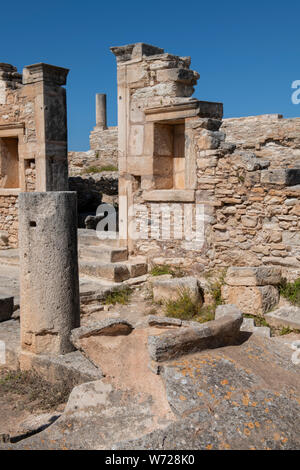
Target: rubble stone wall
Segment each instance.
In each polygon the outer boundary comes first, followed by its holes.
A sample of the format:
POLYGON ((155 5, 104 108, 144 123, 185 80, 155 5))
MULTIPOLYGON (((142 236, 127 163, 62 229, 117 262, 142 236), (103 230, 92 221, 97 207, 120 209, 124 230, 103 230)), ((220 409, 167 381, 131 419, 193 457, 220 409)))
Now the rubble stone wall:
MULTIPOLYGON (((0 196, 0 231, 7 233, 8 237, 9 246, 13 248, 17 247, 18 243, 18 196, 0 196)), ((1 249, 7 247, 0 244, 1 249)))
POLYGON ((255 151, 257 156, 270 161, 270 168, 300 167, 300 118, 291 118, 285 119, 281 114, 268 114, 270 115, 252 116, 247 117, 223 119, 222 129, 226 135, 226 141, 235 143, 238 148, 242 149, 255 151))
MULTIPOLYGON (((200 271, 231 266, 280 266, 284 276, 291 279, 300 275, 299 263, 300 259, 300 133, 300 119, 284 119, 276 115, 224 120, 222 125, 222 104, 203 102, 190 98, 199 75, 189 69, 190 59, 167 54, 157 48, 142 44, 136 44, 111 49, 117 58, 119 109, 119 194, 126 199, 128 207, 136 203, 140 229, 144 234, 141 239, 136 239, 128 232, 128 248, 131 253, 147 255, 149 261, 183 266, 200 271), (204 241, 177 236, 185 229, 182 214, 187 210, 192 220, 200 206, 204 209, 204 241), (170 239, 160 231, 159 237, 152 236, 156 228, 173 204, 181 213, 182 220, 170 215, 170 229, 175 231, 170 239), (184 145, 170 146, 170 142, 174 138, 175 126, 184 126, 184 145), (184 176, 173 175, 178 156, 182 158, 179 167, 184 176), (155 220, 150 216, 156 212, 160 213, 155 220), (175 182, 180 181, 179 187, 175 182)), ((132 223, 132 216, 126 207, 120 207, 120 231, 132 223)), ((195 216, 191 226, 196 226, 195 216)))
POLYGON ((118 127, 109 127, 107 128, 95 127, 90 136, 90 149, 95 151, 100 165, 113 165, 118 167, 118 127))

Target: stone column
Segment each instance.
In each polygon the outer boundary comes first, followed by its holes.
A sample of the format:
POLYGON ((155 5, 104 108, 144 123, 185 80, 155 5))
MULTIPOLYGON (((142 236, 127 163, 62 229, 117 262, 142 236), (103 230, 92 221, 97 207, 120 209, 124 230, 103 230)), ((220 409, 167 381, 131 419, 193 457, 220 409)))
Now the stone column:
POLYGON ((71 330, 80 325, 79 288, 77 245, 77 200, 75 192, 28 192, 19 194, 19 235, 20 257, 20 290, 21 350, 36 354, 48 354, 52 355, 65 354, 74 350, 69 340, 71 330))
POLYGON ((96 126, 98 127, 107 128, 106 106, 106 94, 96 94, 96 126))

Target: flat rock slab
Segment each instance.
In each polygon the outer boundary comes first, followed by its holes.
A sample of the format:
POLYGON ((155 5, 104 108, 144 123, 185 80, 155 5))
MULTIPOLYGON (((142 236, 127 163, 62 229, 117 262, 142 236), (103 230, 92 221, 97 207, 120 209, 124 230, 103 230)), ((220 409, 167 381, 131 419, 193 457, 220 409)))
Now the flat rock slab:
POLYGON ((1 359, 0 367, 3 366, 7 368, 17 369, 19 366, 20 340, 20 325, 18 321, 12 320, 0 323, 0 340, 5 347, 5 351, 1 354, 5 356, 1 359))
POLYGON ((290 348, 273 340, 252 336, 248 341, 239 346, 234 346, 202 352, 176 360, 162 367, 162 372, 169 402, 178 419, 164 429, 155 431, 146 436, 133 440, 127 440, 114 445, 114 449, 130 450, 143 449, 168 450, 218 450, 233 449, 237 450, 298 449, 300 445, 300 381, 299 366, 292 364, 290 348))
POLYGON ((38 355, 22 351, 20 354, 20 365, 22 370, 34 370, 46 380, 53 384, 58 381, 62 381, 71 386, 73 386, 88 381, 101 379, 103 376, 101 369, 97 367, 79 351, 75 351, 64 355, 38 355))
POLYGON ((300 308, 293 306, 285 306, 271 312, 265 315, 265 317, 269 324, 276 326, 284 326, 300 330, 300 308))
POLYGON ((84 450, 93 449, 97 450, 111 448, 114 442, 128 438, 133 439, 150 432, 156 427, 164 427, 170 422, 153 423, 153 414, 151 396, 147 399, 143 397, 133 396, 126 391, 114 389, 111 384, 100 381, 90 382, 78 386, 73 389, 64 413, 54 424, 42 432, 30 438, 24 440, 14 445, 8 444, 6 448, 23 449, 31 449, 66 450, 71 449, 84 450))

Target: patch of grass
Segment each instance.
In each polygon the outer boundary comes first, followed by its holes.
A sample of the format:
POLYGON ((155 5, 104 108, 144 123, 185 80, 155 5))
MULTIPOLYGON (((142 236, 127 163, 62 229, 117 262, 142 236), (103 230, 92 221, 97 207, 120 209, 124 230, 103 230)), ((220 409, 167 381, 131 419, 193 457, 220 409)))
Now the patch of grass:
POLYGON ((30 371, 4 371, 0 371, 0 395, 8 396, 14 396, 22 397, 22 400, 16 402, 19 408, 25 408, 30 410, 37 409, 47 410, 57 408, 59 405, 67 402, 70 393, 75 384, 62 382, 56 384, 52 384, 44 380, 34 372, 30 371))
POLYGON ((95 173, 99 173, 109 171, 118 171, 118 169, 116 166, 112 165, 106 165, 99 167, 95 166, 91 166, 83 170, 82 173, 86 173, 90 174, 95 173))
POLYGON ((213 280, 209 279, 208 282, 208 289, 213 301, 216 308, 218 305, 222 305, 224 302, 222 298, 221 289, 224 283, 224 279, 227 271, 223 271, 219 276, 218 278, 213 280))
POLYGON ((173 277, 183 277, 185 274, 180 268, 176 267, 172 268, 168 265, 154 265, 151 270, 150 273, 152 276, 159 276, 168 274, 172 276, 173 277))
POLYGON ((151 270, 150 273, 152 276, 159 276, 167 274, 172 274, 172 269, 167 265, 154 265, 151 270))
POLYGON ((289 327, 284 326, 284 327, 281 328, 279 332, 279 335, 282 336, 286 335, 293 332, 293 330, 289 327))
POLYGON ((300 306, 300 277, 293 282, 287 282, 287 280, 286 279, 282 279, 279 289, 280 295, 287 299, 290 303, 291 302, 293 305, 300 306))
POLYGON ((101 166, 100 170, 101 172, 108 171, 118 171, 118 168, 115 166, 110 164, 108 165, 101 166))
POLYGON ((132 294, 133 290, 129 287, 125 287, 125 288, 115 291, 112 292, 106 295, 104 303, 107 305, 111 305, 120 304, 124 305, 129 303, 131 294, 132 294))
POLYGON ((179 289, 178 292, 178 298, 175 300, 167 300, 164 304, 164 309, 166 316, 173 318, 178 318, 184 320, 190 320, 197 321, 203 323, 214 319, 214 306, 202 307, 202 304, 191 296, 189 289, 179 289))

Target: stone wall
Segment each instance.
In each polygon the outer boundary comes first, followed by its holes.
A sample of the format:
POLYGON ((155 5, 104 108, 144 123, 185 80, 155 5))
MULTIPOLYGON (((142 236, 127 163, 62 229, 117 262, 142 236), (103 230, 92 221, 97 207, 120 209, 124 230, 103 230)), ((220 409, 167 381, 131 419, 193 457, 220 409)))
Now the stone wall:
POLYGON ((0 250, 9 246, 13 248, 17 247, 18 243, 18 200, 17 196, 0 196, 0 232, 3 232, 7 234, 7 237, 5 237, 5 243, 1 244, 0 242, 0 250))
POLYGON ((112 165, 118 167, 118 127, 109 127, 105 129, 96 126, 90 134, 90 149, 95 151, 96 156, 99 160, 99 165, 112 165))
POLYGON ((166 54, 160 49, 143 44, 135 44, 111 49, 117 58, 118 72, 119 119, 120 229, 122 240, 131 253, 147 255, 150 262, 185 266, 191 270, 204 271, 231 266, 281 266, 283 275, 290 279, 300 276, 299 262, 300 258, 300 167, 299 162, 300 148, 299 133, 300 119, 283 119, 277 115, 224 120, 222 125, 222 104, 203 102, 190 98, 199 75, 189 69, 190 59, 166 54), (204 229, 204 240, 194 235, 186 237, 184 233, 185 220, 189 220, 190 229, 195 229, 198 218, 204 229), (170 236, 161 230, 161 222, 169 211, 170 236), (140 238, 135 238, 129 230, 133 222, 143 234, 140 238), (134 215, 129 208, 133 206, 135 210, 134 215), (205 213, 198 212, 201 207, 205 213))
POLYGON ((242 149, 255 151, 257 156, 269 160, 271 168, 300 167, 300 118, 294 118, 284 119, 282 115, 276 114, 268 114, 270 115, 252 116, 239 118, 223 119, 222 129, 226 134, 226 141, 235 143, 238 148, 242 149))

